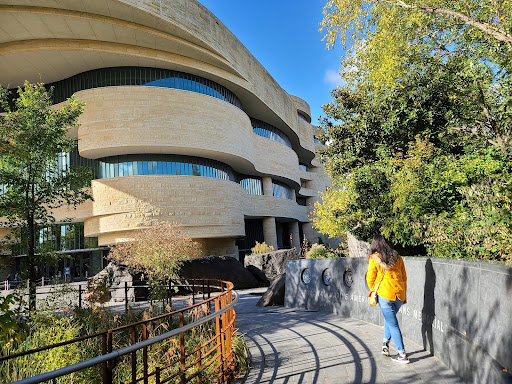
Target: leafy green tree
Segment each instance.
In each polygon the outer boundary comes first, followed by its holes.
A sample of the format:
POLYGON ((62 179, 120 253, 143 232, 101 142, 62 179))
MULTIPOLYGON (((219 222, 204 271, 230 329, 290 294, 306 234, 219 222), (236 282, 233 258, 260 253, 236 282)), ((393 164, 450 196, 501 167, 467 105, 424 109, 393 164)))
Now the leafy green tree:
POLYGON ((325 132, 323 140, 330 144, 321 155, 334 185, 315 207, 315 226, 325 233, 338 237, 351 230, 359 239, 368 240, 377 230, 404 246, 423 245, 432 256, 466 257, 512 260, 509 243, 512 227, 509 202, 512 195, 510 190, 512 113, 511 46, 508 37, 512 3, 502 1, 465 3, 445 1, 377 1, 366 0, 356 1, 332 0, 327 2, 323 25, 329 45, 339 38, 344 45, 355 45, 342 64, 342 73, 347 85, 333 91, 333 101, 323 108, 327 117, 320 123, 325 132), (478 25, 456 13, 466 13, 484 23, 478 25))
POLYGON ((39 229, 54 223, 53 210, 64 205, 76 206, 90 198, 89 189, 92 171, 83 168, 59 165, 59 153, 72 151, 77 145, 77 140, 68 136, 68 128, 78 127, 78 118, 82 112, 84 105, 73 98, 69 99, 60 109, 52 107, 52 91, 47 91, 42 83, 32 84, 25 82, 24 86, 18 89, 18 94, 14 101, 14 108, 10 108, 8 91, 0 86, 0 104, 6 113, 0 115, 0 184, 2 188, 0 195, 0 215, 7 221, 3 225, 11 229, 19 241, 26 241, 28 276, 31 283, 29 305, 31 309, 35 309, 36 270, 39 254, 38 243, 36 239, 39 229))
POLYGON ((324 10, 324 18, 321 24, 321 31, 325 31, 325 39, 330 47, 338 40, 346 47, 353 47, 354 54, 352 58, 343 62, 347 68, 355 65, 366 72, 368 79, 376 85, 393 85, 396 80, 409 73, 410 58, 420 54, 439 54, 446 56, 459 55, 481 59, 510 70, 512 63, 512 3, 508 0, 457 1, 447 0, 327 0, 324 10))

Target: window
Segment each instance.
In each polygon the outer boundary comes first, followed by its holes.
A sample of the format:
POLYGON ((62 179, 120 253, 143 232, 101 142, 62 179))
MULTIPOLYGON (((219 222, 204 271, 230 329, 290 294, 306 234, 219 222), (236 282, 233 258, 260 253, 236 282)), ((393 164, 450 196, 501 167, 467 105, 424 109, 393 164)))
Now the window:
POLYGON ((306 172, 309 172, 309 167, 303 164, 300 164, 299 162, 299 170, 306 172))
POLYGON ((251 118, 251 125, 252 123, 254 133, 258 135, 275 141, 285 145, 292 149, 291 142, 287 136, 281 131, 277 128, 269 124, 259 120, 251 118))
MULTIPOLYGON (((88 89, 111 86, 132 85, 161 87, 179 89, 205 94, 223 100, 243 109, 240 101, 233 92, 218 84, 202 77, 177 71, 156 68, 140 67, 113 67, 109 68, 103 68, 84 72, 62 80, 46 85, 47 88, 54 86, 53 102, 58 103, 64 101, 78 91, 88 89), (216 89, 217 91, 213 91, 212 87, 216 89)), ((11 98, 16 94, 16 90, 11 90, 11 98)))
POLYGON ((272 181, 272 189, 273 195, 274 197, 283 198, 287 199, 292 200, 292 192, 291 188, 284 184, 276 181, 272 181))
POLYGON ((311 121, 307 116, 299 111, 297 111, 297 113, 298 117, 307 122, 310 123, 311 121))
POLYGON ((259 178, 249 177, 247 177, 240 180, 240 184, 249 194, 258 195, 263 195, 262 180, 259 178))

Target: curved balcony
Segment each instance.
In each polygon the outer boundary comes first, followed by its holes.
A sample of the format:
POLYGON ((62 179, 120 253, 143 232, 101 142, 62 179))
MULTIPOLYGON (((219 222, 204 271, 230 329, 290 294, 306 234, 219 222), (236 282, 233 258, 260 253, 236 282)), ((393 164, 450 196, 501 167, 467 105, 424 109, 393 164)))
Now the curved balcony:
POLYGON ((228 237, 244 236, 244 219, 242 207, 247 195, 239 184, 225 180, 188 176, 129 176, 108 179, 92 180, 92 192, 94 196, 92 217, 85 220, 85 236, 97 236, 101 245, 109 244, 110 235, 115 234, 114 238, 120 241, 131 237, 134 230, 146 227, 157 221, 171 221, 184 225, 190 235, 195 238, 228 237))
POLYGON ((230 104, 206 95, 173 89, 146 87, 123 86, 92 89, 78 92, 75 96, 88 105, 80 119, 81 123, 78 133, 80 155, 89 158, 101 158, 116 155, 151 153, 155 154, 162 153, 205 157, 224 162, 239 172, 247 174, 267 174, 279 176, 299 185, 298 156, 293 150, 281 144, 254 134, 249 117, 238 108, 230 104))

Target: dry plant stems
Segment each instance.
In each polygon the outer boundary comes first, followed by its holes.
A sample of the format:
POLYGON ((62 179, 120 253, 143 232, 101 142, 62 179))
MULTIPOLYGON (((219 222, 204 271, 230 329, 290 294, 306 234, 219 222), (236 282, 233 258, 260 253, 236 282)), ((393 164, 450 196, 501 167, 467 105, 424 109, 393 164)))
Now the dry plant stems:
POLYGON ((200 256, 200 247, 198 243, 193 241, 177 223, 160 222, 150 227, 137 231, 133 240, 129 242, 118 244, 114 246, 107 257, 111 260, 129 267, 144 274, 144 276, 153 281, 168 281, 179 269, 183 260, 198 257, 200 256))
MULTIPOLYGON (((38 313, 33 315, 30 322, 23 325, 24 339, 8 348, 7 353, 12 354, 71 339, 77 337, 151 318, 161 314, 156 307, 152 307, 145 313, 115 314, 109 310, 88 308, 76 310, 71 317, 61 316, 53 312, 38 313)), ((88 359, 101 354, 101 338, 92 338, 79 343, 56 348, 48 351, 39 352, 36 356, 32 355, 17 358, 0 363, 0 376, 5 383, 18 380, 88 359)), ((153 345, 148 350, 149 372, 158 367, 163 367, 176 359, 180 352, 179 336, 153 345)), ((215 323, 209 321, 185 333, 185 353, 191 353, 215 336, 215 323)), ((58 383, 84 384, 101 382, 101 365, 57 379, 53 382, 58 383)), ((179 327, 178 316, 148 323, 148 339, 179 327)), ((121 357, 114 371, 114 383, 125 383, 131 381, 131 372, 130 357, 121 357)), ((241 335, 232 340, 237 365, 241 370, 246 369, 248 362, 247 347, 241 335)), ((113 350, 118 349, 131 344, 130 330, 114 333, 113 342, 113 350)), ((192 322, 209 313, 208 305, 203 305, 185 315, 185 323, 192 322)), ((212 370, 215 363, 201 374, 203 384, 213 382, 214 375, 208 379, 203 379, 212 370)), ((142 329, 137 329, 136 342, 142 341, 142 329)), ((137 364, 137 378, 142 376, 142 364, 137 364)), ((186 361, 187 366, 197 358, 193 353, 186 361)), ((165 377, 176 372, 177 367, 165 371, 165 377)), ((202 360, 204 367, 212 359, 213 355, 202 360)), ((137 352, 137 360, 142 362, 142 350, 137 352)), ((194 374, 194 369, 189 370, 187 376, 194 374)), ((197 377, 192 383, 198 382, 197 377)))

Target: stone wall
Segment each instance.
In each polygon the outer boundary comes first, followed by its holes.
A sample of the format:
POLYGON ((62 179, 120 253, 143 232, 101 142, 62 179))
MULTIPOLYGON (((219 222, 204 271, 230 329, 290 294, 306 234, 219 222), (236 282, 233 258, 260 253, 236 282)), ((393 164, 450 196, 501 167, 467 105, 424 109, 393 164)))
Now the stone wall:
MULTIPOLYGON (((512 293, 512 269, 498 265, 443 259, 432 259, 421 257, 404 257, 408 278, 407 304, 402 307, 398 316, 403 336, 421 345, 443 361, 467 383, 511 383, 512 377, 508 371, 512 368, 512 304, 510 300, 512 293)), ((383 326, 383 319, 379 308, 370 306, 367 301, 369 289, 366 284, 367 258, 342 258, 338 259, 300 260, 287 262, 285 306, 335 313, 345 317, 355 318, 383 326)))

